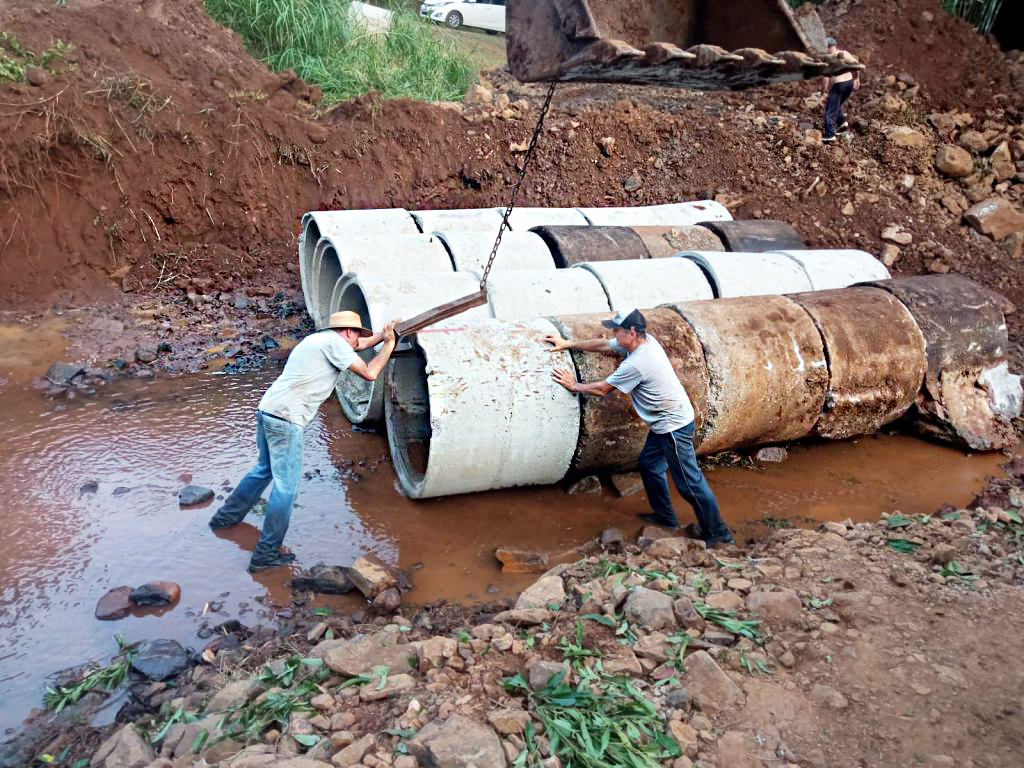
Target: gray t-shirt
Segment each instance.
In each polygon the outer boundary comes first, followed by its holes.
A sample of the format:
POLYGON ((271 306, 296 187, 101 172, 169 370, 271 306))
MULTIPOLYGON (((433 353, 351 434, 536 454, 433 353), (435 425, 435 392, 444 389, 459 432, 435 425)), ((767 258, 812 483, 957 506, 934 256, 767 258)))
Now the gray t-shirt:
POLYGON ((340 374, 347 369, 359 358, 354 350, 339 334, 331 329, 308 335, 292 350, 281 374, 264 394, 258 406, 259 410, 279 417, 304 427, 311 422, 319 406, 333 392, 340 374))
MULTIPOLYGON (((618 367, 607 379, 607 383, 625 394, 629 394, 637 414, 656 434, 664 434, 688 425, 694 420, 694 411, 686 392, 661 345, 649 334, 646 343, 639 345, 618 367)), ((625 349, 612 339, 609 343, 611 350, 620 354, 626 354, 625 349)))

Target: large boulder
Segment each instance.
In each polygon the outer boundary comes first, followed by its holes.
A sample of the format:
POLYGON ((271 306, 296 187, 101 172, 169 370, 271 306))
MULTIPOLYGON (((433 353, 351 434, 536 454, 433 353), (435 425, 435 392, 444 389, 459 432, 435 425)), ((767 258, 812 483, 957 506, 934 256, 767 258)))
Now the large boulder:
POLYGON ((963 218, 965 222, 981 233, 998 242, 1003 240, 1016 233, 1024 233, 1024 213, 1004 199, 995 197, 983 201, 973 206, 965 212, 963 218))
POLYGON ((446 721, 434 720, 426 725, 409 743, 410 751, 424 768, 504 768, 507 764, 505 753, 500 741, 493 729, 460 714, 454 714, 446 721))
POLYGON ((367 673, 377 666, 384 666, 396 673, 407 672, 416 661, 418 654, 414 645, 402 641, 400 636, 390 632, 378 632, 370 635, 359 635, 347 640, 329 640, 323 642, 313 649, 312 655, 324 659, 326 665, 334 671, 347 677, 353 677, 367 673))
POLYGON ((105 741, 101 745, 90 761, 91 768, 143 768, 155 759, 156 755, 153 749, 132 725, 124 725, 105 741))
POLYGON ((372 600, 385 591, 398 586, 397 574, 393 568, 382 561, 376 556, 372 554, 358 558, 348 570, 348 575, 354 585, 368 600, 372 600))
POLYGON ((798 619, 802 611, 802 605, 799 597, 793 590, 783 589, 778 591, 768 592, 752 592, 746 596, 746 606, 749 611, 774 622, 783 623, 789 623, 798 619))
POLYGON ((174 677, 188 668, 189 664, 189 657, 187 652, 177 641, 165 639, 142 642, 132 658, 131 666, 137 671, 149 679, 155 681, 163 681, 174 677))
POLYGON ((522 593, 518 599, 515 606, 516 610, 536 608, 547 608, 552 605, 561 605, 567 600, 562 577, 557 575, 549 575, 541 578, 522 593))
POLYGON ((968 176, 973 172, 974 162, 970 153, 960 147, 950 144, 943 144, 936 150, 935 161, 935 166, 941 173, 954 178, 963 178, 968 176))
POLYGON ((120 586, 110 590, 98 601, 94 614, 97 619, 105 621, 117 620, 128 616, 134 604, 131 599, 133 588, 129 586, 120 586))
POLYGON ((643 587, 637 587, 630 592, 625 603, 625 616, 632 623, 648 631, 663 629, 673 629, 677 626, 672 597, 663 593, 643 587))
POLYGON ((291 580, 291 585, 294 589, 304 591, 311 591, 322 594, 346 594, 355 589, 355 585, 350 578, 347 569, 341 566, 318 563, 307 571, 303 571, 291 580))
POLYGON ((701 650, 690 655, 684 660, 685 678, 685 686, 688 693, 699 701, 701 709, 705 712, 713 715, 740 706, 743 702, 744 697, 741 690, 726 674, 706 651, 701 650))

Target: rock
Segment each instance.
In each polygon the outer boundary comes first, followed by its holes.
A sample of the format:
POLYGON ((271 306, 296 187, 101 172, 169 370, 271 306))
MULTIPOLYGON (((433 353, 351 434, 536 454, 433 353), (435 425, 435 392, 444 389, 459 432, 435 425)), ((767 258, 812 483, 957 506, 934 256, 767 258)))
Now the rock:
POLYGON ((1004 141, 996 148, 990 157, 991 163, 991 169, 998 181, 1011 179, 1018 173, 1011 154, 1008 142, 1004 141))
POLYGON ((214 490, 196 485, 188 485, 179 492, 179 505, 184 507, 204 503, 214 498, 214 490))
POLYGON ((931 559, 933 563, 940 565, 945 565, 956 558, 957 548, 953 545, 942 543, 937 543, 932 547, 931 554, 931 559))
POLYGON ((718 768, 759 768, 766 764, 754 756, 757 746, 755 739, 748 733, 731 731, 724 733, 717 741, 718 753, 718 768))
POLYGON ((856 209, 852 202, 848 201, 843 205, 841 209, 841 213, 845 216, 849 217, 854 215, 856 209))
POLYGON ((723 591, 710 594, 705 598, 705 603, 716 610, 733 611, 739 610, 744 604, 743 598, 738 594, 730 590, 723 591))
POLYGON ((290 584, 295 590, 304 591, 311 591, 321 594, 330 594, 334 595, 347 594, 356 588, 349 576, 347 570, 344 566, 334 565, 329 566, 322 563, 318 563, 308 570, 303 570, 291 580, 290 584))
POLYGON ((638 536, 637 543, 640 548, 645 550, 655 541, 667 538, 674 538, 673 533, 663 528, 653 525, 645 525, 638 536))
POLYGON ((71 383, 73 379, 85 373, 85 368, 82 364, 75 363, 54 362, 48 369, 44 377, 53 384, 60 386, 65 386, 71 383))
POLYGON ((1000 198, 990 198, 973 206, 964 213, 964 221, 981 233, 998 242, 1004 240, 1014 233, 1024 233, 1024 214, 1007 201, 1000 198))
POLYGON ((372 600, 385 590, 398 586, 398 580, 393 568, 387 565, 375 555, 371 554, 358 558, 348 570, 348 576, 357 588, 367 600, 372 600))
POLYGON ((393 587, 382 591, 372 602, 372 606, 378 615, 390 615, 395 613, 401 608, 401 594, 397 588, 393 587))
POLYGON ((630 193, 638 191, 642 186, 643 183, 641 178, 637 173, 632 174, 623 181, 623 187, 625 192, 630 193))
POLYGON ((626 473, 618 473, 611 476, 610 481, 613 488, 618 495, 622 497, 645 491, 641 476, 638 472, 628 472, 626 473))
POLYGON ((690 723, 693 728, 699 732, 710 731, 713 727, 713 723, 709 718, 702 714, 695 714, 690 718, 690 723))
POLYGON ((330 640, 324 641, 314 648, 310 655, 322 658, 330 669, 347 677, 353 677, 370 672, 374 666, 384 666, 396 673, 405 672, 418 657, 417 649, 410 643, 396 642, 396 634, 383 632, 366 635, 359 635, 347 640, 330 640))
POLYGON ((616 139, 612 137, 603 137, 596 142, 599 150, 604 157, 610 157, 616 146, 616 139))
POLYGON ((480 83, 474 83, 468 90, 464 98, 465 105, 478 105, 491 106, 493 99, 493 93, 491 89, 485 85, 480 83))
POLYGON ((449 660, 455 656, 458 650, 458 644, 455 639, 442 636, 436 636, 420 643, 418 653, 418 668, 421 674, 433 669, 439 669, 445 666, 449 660))
POLYGON ((879 103, 880 109, 887 113, 893 114, 904 111, 908 108, 907 102, 899 96, 893 93, 886 93, 879 103))
POLYGON ((614 528, 607 528, 602 531, 600 538, 600 544, 602 548, 610 549, 623 546, 625 538, 621 530, 614 528))
POLYGON ((181 591, 179 585, 173 582, 165 581, 152 581, 133 589, 129 597, 132 603, 143 606, 158 605, 167 605, 176 603, 180 599, 181 591))
POLYGON ((816 129, 808 129, 804 131, 803 140, 803 144, 806 146, 822 146, 823 135, 821 131, 816 129))
POLYGON ((206 712, 223 712, 234 708, 256 697, 266 689, 255 678, 247 678, 229 683, 213 695, 206 707, 206 712))
POLYGON ((952 214, 959 216, 965 212, 969 205, 965 197, 961 194, 957 192, 944 194, 940 199, 941 204, 952 214))
POLYGON ((899 259, 901 252, 899 247, 888 242, 883 249, 881 260, 886 267, 892 267, 895 262, 899 259))
POLYGON ((672 646, 668 641, 668 637, 662 632, 655 631, 647 635, 641 635, 637 640, 633 648, 636 655, 645 658, 650 659, 658 663, 662 663, 668 660, 673 654, 673 650, 672 646))
POLYGON ((669 722, 669 730, 671 737, 675 740, 683 754, 691 758, 696 756, 699 746, 699 738, 697 732, 692 726, 681 721, 674 720, 669 722))
POLYGON ((514 607, 518 610, 533 608, 547 608, 553 605, 562 605, 566 599, 564 584, 561 576, 554 575, 543 577, 521 593, 514 607))
POLYGON ((745 603, 748 610, 773 622, 789 623, 798 619, 803 611, 799 596, 793 590, 783 589, 772 592, 753 592, 747 595, 745 603))
POLYGON ((135 359, 142 364, 149 364, 153 362, 157 359, 157 353, 154 349, 146 347, 136 349, 135 354, 135 359))
POLYGON ((777 658, 779 662, 784 668, 790 669, 794 667, 796 662, 794 654, 790 651, 786 651, 777 658))
POLYGON ((45 69, 38 67, 28 67, 24 73, 25 79, 28 84, 34 87, 40 87, 50 82, 51 78, 50 74, 45 69))
MULTIPOLYGON (((1000 243, 1000 247, 1009 258, 1018 260, 1024 257, 1024 232, 1014 232, 1000 243)), ((1012 312, 1008 312, 1003 308, 1004 314, 1011 314, 1012 312)))
POLYGON ((505 753, 498 737, 492 729, 460 714, 454 714, 445 721, 434 720, 424 726, 408 744, 410 751, 419 761, 421 765, 433 768, 503 768, 507 765, 505 753))
POLYGON ((848 701, 840 692, 830 686, 819 684, 813 687, 810 693, 811 700, 820 705, 839 710, 848 708, 848 701))
POLYGON ((986 151, 989 147, 989 143, 979 131, 973 130, 963 131, 958 140, 958 144, 965 149, 971 152, 978 153, 986 151))
POLYGON ((781 446, 769 446, 758 449, 753 457, 755 461, 761 464, 776 463, 784 462, 788 457, 788 453, 787 449, 781 446))
POLYGON ((346 768, 357 765, 363 758, 374 746, 376 742, 376 737, 372 734, 367 734, 357 741, 342 749, 332 757, 331 762, 340 768, 346 768))
POLYGON ((705 620, 696 612, 690 599, 686 597, 679 597, 673 601, 673 610, 679 625, 687 629, 696 629, 702 631, 705 626, 705 620))
POLYGON ((880 237, 885 241, 899 245, 909 245, 913 240, 913 235, 905 231, 898 225, 890 225, 883 230, 880 237))
POLYGON ((687 567, 706 565, 709 561, 705 543, 701 540, 683 537, 661 538, 651 543, 645 550, 650 556, 677 560, 687 567))
POLYGON ((161 750, 163 754, 179 758, 191 755, 193 745, 205 730, 207 743, 212 744, 218 740, 223 733, 219 726, 224 719, 221 714, 216 713, 192 722, 180 722, 173 725, 167 732, 161 744, 161 750))
POLYGON ((132 607, 131 595, 134 590, 129 586, 120 586, 109 591, 99 600, 95 609, 95 617, 100 620, 108 621, 121 619, 129 615, 132 607))
POLYGON ((157 757, 154 750, 135 728, 133 724, 123 726, 105 741, 101 745, 92 758, 89 764, 94 768, 101 766, 105 768, 144 768, 157 757))
POLYGON ((888 138, 890 142, 899 147, 914 148, 923 148, 927 146, 928 142, 924 134, 912 128, 904 126, 895 126, 888 134, 888 138))
POLYGON ((376 684, 367 684, 360 689, 360 700, 365 702, 382 700, 411 689, 415 688, 415 679, 407 673, 389 675, 385 681, 383 688, 376 684))
POLYGON ((700 650, 688 656, 684 662, 686 688, 689 693, 699 701, 702 711, 713 715, 741 705, 744 697, 738 686, 731 680, 706 651, 700 650))
POLYGON ((929 121, 933 125, 940 134, 950 137, 957 128, 957 123, 955 113, 933 113, 928 116, 929 121))
POLYGON ((925 266, 929 272, 935 274, 945 274, 951 271, 951 267, 940 258, 936 257, 931 259, 926 259, 925 266))
POLYGON ((666 594, 643 587, 637 587, 630 592, 625 603, 625 616, 630 622, 648 630, 673 629, 677 626, 673 605, 673 598, 666 594))
POLYGON ((580 495, 600 493, 601 489, 600 479, 595 475, 590 475, 571 482, 566 488, 566 493, 570 495, 580 495))
POLYGON ((665 696, 665 706, 670 709, 689 710, 692 704, 690 696, 686 689, 681 687, 670 690, 665 696))
POLYGON ((159 639, 151 641, 146 641, 139 645, 130 666, 150 680, 161 681, 172 678, 188 668, 189 664, 188 652, 176 641, 167 639, 159 639))
POLYGON ((549 569, 549 554, 505 547, 501 547, 495 550, 495 556, 502 564, 502 571, 510 573, 542 573, 549 569))
POLYGON ((972 156, 962 148, 950 144, 940 145, 936 151, 935 160, 935 166, 941 173, 954 178, 965 178, 973 172, 974 164, 972 156))
POLYGON ((526 609, 514 609, 501 612, 494 616, 494 621, 512 624, 537 625, 547 622, 553 619, 554 615, 552 611, 542 608, 530 608, 526 609))
POLYGON ((526 664, 527 681, 531 689, 536 690, 544 688, 555 674, 561 674, 560 682, 568 682, 570 677, 570 668, 568 662, 558 662, 536 659, 526 664))
POLYGON ((528 712, 521 710, 511 710, 503 709, 501 710, 493 710, 487 714, 487 719, 498 733, 504 735, 523 733, 531 718, 528 712))

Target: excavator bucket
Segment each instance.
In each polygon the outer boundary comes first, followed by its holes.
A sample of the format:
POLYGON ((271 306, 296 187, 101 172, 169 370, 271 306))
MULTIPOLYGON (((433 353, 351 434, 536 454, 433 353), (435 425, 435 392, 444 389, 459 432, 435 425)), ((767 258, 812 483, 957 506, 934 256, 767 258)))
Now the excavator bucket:
POLYGON ((521 82, 568 81, 655 85, 703 90, 734 90, 788 81, 835 75, 863 68, 850 54, 831 56, 816 48, 785 0, 506 0, 506 28, 508 61, 512 74, 521 82))

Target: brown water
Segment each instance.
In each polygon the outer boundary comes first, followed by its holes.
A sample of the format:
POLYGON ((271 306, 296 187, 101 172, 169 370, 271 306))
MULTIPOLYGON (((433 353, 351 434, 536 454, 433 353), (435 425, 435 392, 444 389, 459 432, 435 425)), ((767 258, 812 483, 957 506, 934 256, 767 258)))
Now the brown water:
MULTIPOLYGON (((217 505, 180 510, 176 495, 188 479, 224 494, 248 470, 254 458, 254 408, 274 372, 232 376, 210 375, 109 384, 96 398, 54 402, 17 383, 26 379, 9 358, 0 358, 0 376, 11 382, 0 394, 0 477, 5 478, 0 545, 0 727, 13 727, 40 699, 47 674, 89 659, 108 660, 115 650, 115 631, 130 641, 167 636, 198 649, 205 643, 194 634, 208 601, 224 603, 214 623, 234 616, 251 625, 267 619, 273 605, 288 606, 287 568, 252 577, 245 569, 260 520, 215 535, 205 524, 217 505), (182 599, 174 609, 108 623, 93 619, 96 602, 111 587, 168 579, 182 585, 182 599), (99 483, 95 493, 80 491, 87 480, 99 483)), ((344 564, 369 551, 406 568, 420 563, 408 601, 425 602, 441 597, 472 602, 516 593, 535 576, 502 574, 492 554, 497 545, 510 545, 562 554, 613 525, 632 535, 640 528, 634 514, 645 510, 644 497, 569 496, 556 488, 530 488, 414 503, 398 494, 382 436, 354 431, 329 402, 305 434, 305 479, 286 542, 305 567, 317 562, 344 564)), ((792 449, 789 461, 767 470, 718 469, 708 475, 729 521, 740 533, 758 533, 761 517, 870 520, 897 508, 907 514, 931 512, 942 503, 966 504, 1000 463, 1000 455, 972 456, 907 437, 872 437, 792 449)), ((327 598, 320 601, 339 610, 359 606, 356 598, 327 598)), ((53 357, 36 356, 31 365, 39 373, 53 357)))

